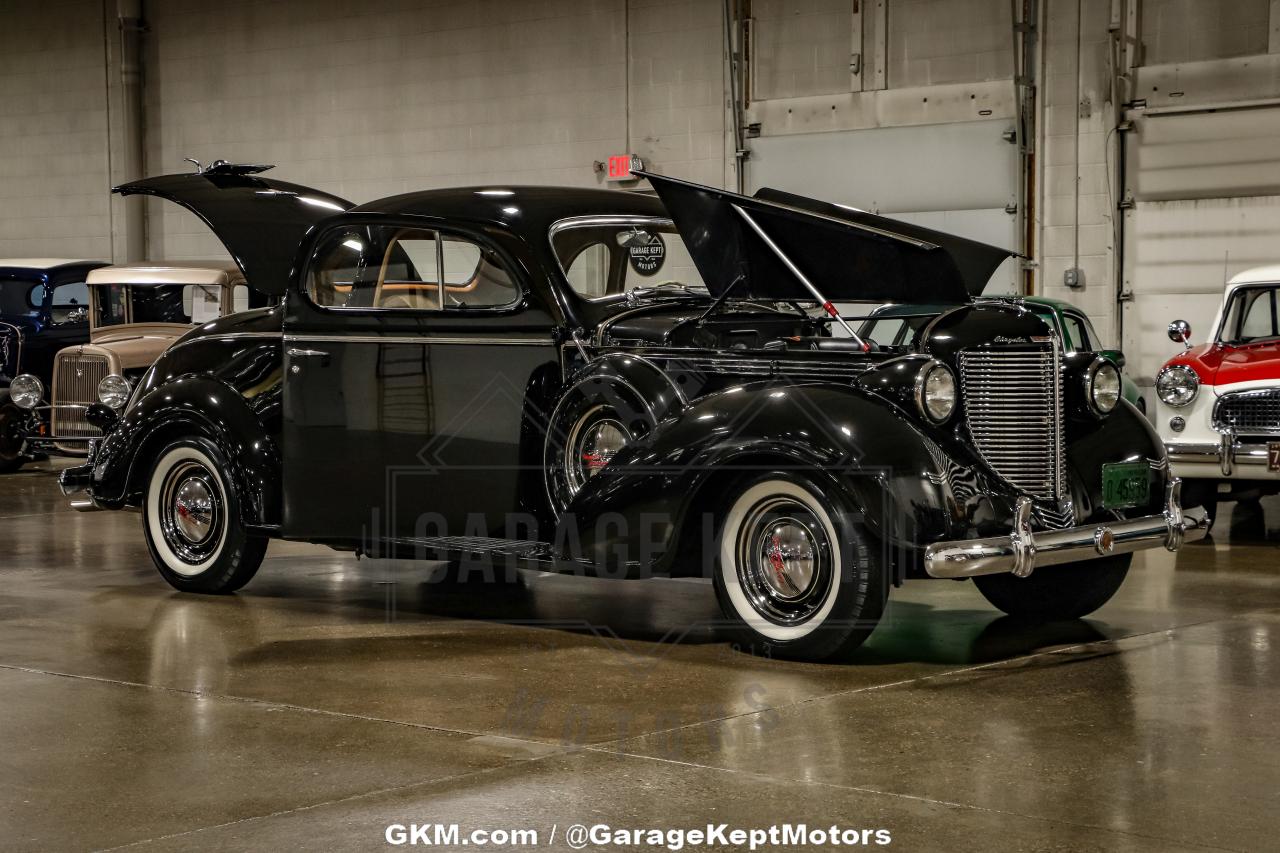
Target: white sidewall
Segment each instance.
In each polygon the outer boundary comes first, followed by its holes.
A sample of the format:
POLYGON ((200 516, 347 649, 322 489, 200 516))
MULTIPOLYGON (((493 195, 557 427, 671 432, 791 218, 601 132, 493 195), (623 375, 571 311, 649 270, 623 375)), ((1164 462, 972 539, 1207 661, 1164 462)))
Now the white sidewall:
POLYGON ((798 640, 812 633, 826 620, 834 606, 840 585, 842 569, 842 544, 835 525, 815 494, 800 486, 787 480, 769 480, 755 485, 740 495, 729 511, 721 534, 719 568, 724 589, 738 616, 756 632, 769 639, 782 642, 798 640), (830 586, 820 607, 806 622, 793 626, 778 625, 766 619, 753 608, 741 587, 737 573, 736 544, 741 525, 750 509, 766 498, 779 495, 790 497, 802 503, 812 511, 822 524, 831 544, 833 562, 830 586))
POLYGON ((184 577, 197 577, 210 568, 220 557, 225 546, 230 521, 226 487, 220 473, 206 454, 193 447, 180 447, 169 451, 162 457, 154 468, 148 487, 144 507, 144 518, 155 552, 171 571, 184 577), (160 495, 166 475, 176 465, 185 461, 198 462, 212 474, 218 489, 223 512, 223 523, 217 547, 208 559, 198 564, 187 563, 172 552, 164 536, 160 510, 160 495))

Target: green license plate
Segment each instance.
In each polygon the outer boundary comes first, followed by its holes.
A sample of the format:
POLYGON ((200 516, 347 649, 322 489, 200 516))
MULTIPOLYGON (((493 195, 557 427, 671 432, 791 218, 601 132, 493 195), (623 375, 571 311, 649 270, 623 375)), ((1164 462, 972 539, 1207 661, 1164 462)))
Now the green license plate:
POLYGON ((1143 463, 1110 463, 1102 465, 1103 507, 1110 509, 1119 509, 1139 506, 1148 502, 1150 494, 1150 464, 1143 463))

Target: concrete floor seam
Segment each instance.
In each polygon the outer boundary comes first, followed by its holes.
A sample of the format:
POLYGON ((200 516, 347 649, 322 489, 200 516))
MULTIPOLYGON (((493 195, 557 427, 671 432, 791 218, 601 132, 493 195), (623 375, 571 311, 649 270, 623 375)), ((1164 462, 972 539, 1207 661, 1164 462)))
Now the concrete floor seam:
POLYGON ((106 848, 95 848, 93 853, 106 853, 181 838, 186 838, 201 833, 285 816, 392 793, 402 792, 425 786, 452 782, 481 775, 508 770, 519 765, 532 763, 563 753, 555 753, 528 759, 514 760, 511 764, 467 772, 445 777, 418 781, 360 793, 259 815, 253 815, 242 818, 151 838, 142 839, 106 848))
MULTIPOLYGON (((1184 840, 1131 832, 1101 825, 1074 822, 972 804, 946 800, 858 785, 845 785, 817 780, 805 780, 740 770, 629 752, 622 751, 609 754, 654 761, 672 765, 757 778, 767 782, 814 786, 919 802, 950 808, 962 809, 1019 818, 1061 826, 1094 830, 1148 840, 1186 844, 1184 840)), ((1241 848, 1230 848, 1192 843, 1196 848, 1227 853, 1249 853, 1241 848)), ((605 751, 589 746, 588 751, 605 751)))

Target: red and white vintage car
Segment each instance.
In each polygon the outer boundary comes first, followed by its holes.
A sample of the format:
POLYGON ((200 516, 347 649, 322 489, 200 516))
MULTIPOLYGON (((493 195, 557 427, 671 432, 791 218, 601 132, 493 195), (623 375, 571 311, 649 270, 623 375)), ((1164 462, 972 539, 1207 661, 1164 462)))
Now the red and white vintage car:
POLYGON ((1169 338, 1186 346, 1185 351, 1170 359, 1156 377, 1156 425, 1164 441, 1173 473, 1184 479, 1184 505, 1204 505, 1212 513, 1218 500, 1245 500, 1280 491, 1280 265, 1252 269, 1234 276, 1227 284, 1225 296, 1205 343, 1190 345, 1191 328, 1184 319, 1169 324, 1169 338))

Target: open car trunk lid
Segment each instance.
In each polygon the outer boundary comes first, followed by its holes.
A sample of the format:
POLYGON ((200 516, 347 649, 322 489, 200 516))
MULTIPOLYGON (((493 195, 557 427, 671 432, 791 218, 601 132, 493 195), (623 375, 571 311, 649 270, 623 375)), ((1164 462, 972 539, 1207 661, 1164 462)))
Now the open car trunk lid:
POLYGON ((230 253, 251 287, 271 296, 279 296, 286 291, 299 246, 318 224, 353 207, 353 203, 334 195, 300 185, 264 178, 228 167, 225 171, 214 168, 195 174, 177 174, 144 179, 116 187, 113 191, 125 195, 149 195, 175 202, 191 211, 209 226, 230 253))
POLYGON ((962 304, 981 293, 997 266, 1017 252, 825 202, 766 188, 752 197, 648 173, 636 173, 648 179, 667 208, 712 295, 721 295, 740 275, 746 278, 733 289, 733 295, 753 298, 810 300, 814 298, 783 259, 781 254, 830 301, 962 304))

